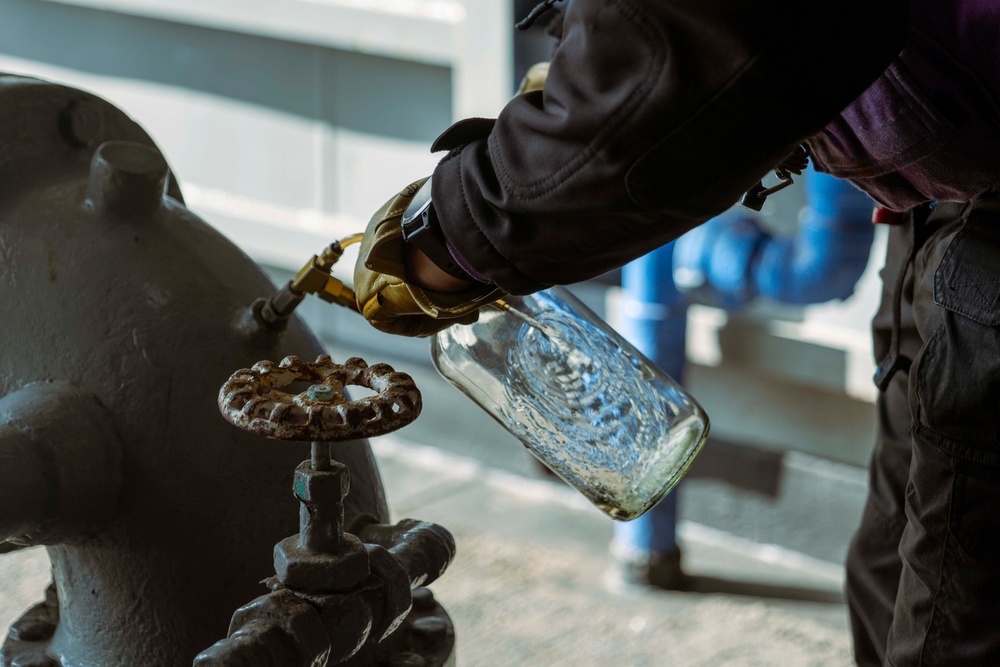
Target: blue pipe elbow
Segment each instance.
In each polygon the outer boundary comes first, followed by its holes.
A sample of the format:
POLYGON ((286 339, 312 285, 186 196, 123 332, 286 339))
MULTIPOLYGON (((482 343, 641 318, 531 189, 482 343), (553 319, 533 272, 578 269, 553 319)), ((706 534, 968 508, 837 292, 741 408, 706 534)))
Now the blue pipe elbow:
POLYGON ((755 298, 764 297, 788 304, 812 304, 850 297, 867 265, 874 233, 870 218, 872 203, 868 197, 845 181, 810 171, 804 177, 808 206, 803 212, 798 232, 794 236, 774 237, 753 219, 734 211, 714 219, 676 241, 675 281, 695 301, 733 310, 742 307, 755 298))
POLYGON ((682 236, 675 243, 674 282, 691 302, 715 306, 728 310, 737 310, 758 297, 758 288, 754 277, 756 260, 762 249, 772 238, 753 218, 732 211, 712 219, 682 236))
POLYGON ((761 295, 781 302, 793 304, 812 304, 850 297, 869 260, 874 233, 871 217, 872 203, 868 197, 848 183, 828 175, 810 171, 806 173, 805 183, 808 206, 802 213, 799 232, 791 237, 775 238, 762 249, 756 269, 756 282, 761 295))

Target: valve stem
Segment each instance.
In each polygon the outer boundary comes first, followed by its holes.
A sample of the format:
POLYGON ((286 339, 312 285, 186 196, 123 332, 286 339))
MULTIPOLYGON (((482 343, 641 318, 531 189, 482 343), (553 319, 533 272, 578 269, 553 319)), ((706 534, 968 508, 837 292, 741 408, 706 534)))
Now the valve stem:
POLYGON ((312 470, 321 471, 327 471, 331 469, 331 460, 332 456, 330 442, 313 441, 311 444, 311 466, 312 470))

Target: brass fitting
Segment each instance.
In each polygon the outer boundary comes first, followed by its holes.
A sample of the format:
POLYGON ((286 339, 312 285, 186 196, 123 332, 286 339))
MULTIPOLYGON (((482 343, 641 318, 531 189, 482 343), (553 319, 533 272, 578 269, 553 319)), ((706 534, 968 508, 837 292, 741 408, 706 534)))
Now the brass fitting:
POLYGON ((355 308, 355 293, 341 281, 331 276, 330 272, 335 264, 340 260, 344 253, 344 248, 360 241, 363 235, 357 234, 332 243, 319 255, 313 255, 290 283, 290 288, 299 294, 315 294, 325 301, 331 303, 346 307, 355 308))
POLYGON ((321 291, 317 292, 317 295, 326 302, 336 304, 342 306, 354 308, 356 299, 354 292, 338 279, 329 277, 321 291))
POLYGON ((325 269, 320 265, 318 255, 313 255, 307 263, 300 270, 292 281, 291 286, 293 289, 301 293, 317 293, 325 287, 326 281, 330 278, 329 269, 325 269))

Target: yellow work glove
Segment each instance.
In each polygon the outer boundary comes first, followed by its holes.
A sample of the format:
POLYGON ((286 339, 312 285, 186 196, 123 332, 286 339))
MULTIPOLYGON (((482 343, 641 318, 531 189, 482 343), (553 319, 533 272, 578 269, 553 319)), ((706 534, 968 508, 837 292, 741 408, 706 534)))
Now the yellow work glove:
POLYGON ((354 289, 359 309, 372 326, 386 333, 416 337, 427 337, 455 323, 469 324, 478 320, 478 308, 503 295, 495 286, 476 283, 467 290, 455 293, 434 292, 406 283, 406 267, 404 257, 406 246, 402 236, 401 222, 402 216, 413 197, 427 179, 422 179, 407 187, 374 214, 364 234, 354 272, 354 289))
POLYGON ((549 68, 549 62, 539 62, 532 66, 525 75, 516 93, 521 94, 539 90, 543 90, 549 68))

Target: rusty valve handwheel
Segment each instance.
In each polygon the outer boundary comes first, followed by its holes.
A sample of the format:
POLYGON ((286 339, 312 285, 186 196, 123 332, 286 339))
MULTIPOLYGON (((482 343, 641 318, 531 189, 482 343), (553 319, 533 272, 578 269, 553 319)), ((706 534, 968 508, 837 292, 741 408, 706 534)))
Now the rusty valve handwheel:
POLYGON ((303 362, 298 357, 288 356, 278 364, 268 361, 260 361, 251 368, 236 371, 220 390, 218 401, 223 416, 231 423, 245 430, 274 439, 312 441, 338 441, 362 437, 373 437, 386 434, 409 424, 419 415, 422 405, 421 395, 411 377, 385 364, 368 365, 360 358, 350 358, 343 365, 334 363, 328 355, 320 355, 314 363, 303 362), (376 391, 375 395, 351 401, 343 393, 347 385, 356 385, 376 391), (281 390, 294 382, 313 382, 306 392, 292 394, 281 390))

